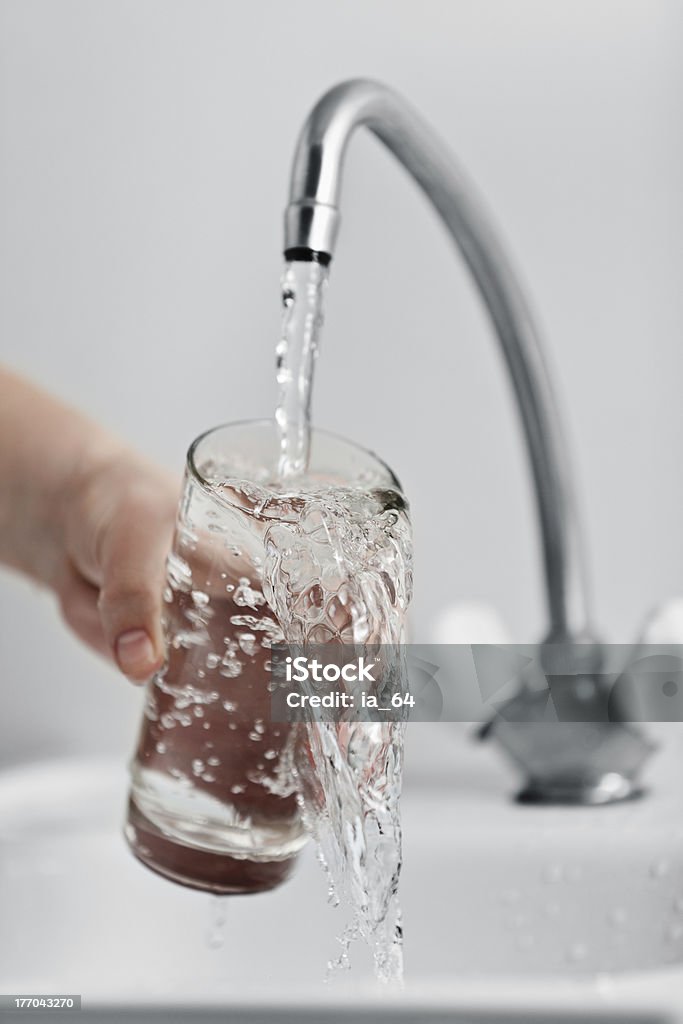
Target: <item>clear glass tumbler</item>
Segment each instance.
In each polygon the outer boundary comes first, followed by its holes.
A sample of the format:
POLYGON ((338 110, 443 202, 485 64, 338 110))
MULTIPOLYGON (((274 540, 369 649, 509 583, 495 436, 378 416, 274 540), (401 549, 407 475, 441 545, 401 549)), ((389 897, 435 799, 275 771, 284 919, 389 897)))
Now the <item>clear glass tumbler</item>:
MULTIPOLYGON (((222 426, 203 434, 190 446, 172 551, 168 558, 164 597, 167 658, 164 666, 148 683, 141 732, 133 761, 126 837, 134 854, 151 869, 181 884, 217 893, 246 893, 270 889, 286 879, 306 838, 296 798, 278 768, 291 726, 271 721, 270 646, 284 639, 277 619, 264 594, 265 535, 275 522, 287 521, 287 501, 263 502, 264 489, 276 481, 280 438, 272 421, 255 421, 222 426)), ((314 431, 308 477, 319 483, 356 487, 398 487, 395 477, 375 456, 336 436, 314 431)))

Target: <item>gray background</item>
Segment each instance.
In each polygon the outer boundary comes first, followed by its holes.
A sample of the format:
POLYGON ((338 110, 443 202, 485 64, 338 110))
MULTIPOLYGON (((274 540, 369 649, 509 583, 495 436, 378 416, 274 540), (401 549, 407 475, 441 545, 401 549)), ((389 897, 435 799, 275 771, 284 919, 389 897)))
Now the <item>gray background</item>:
MULTIPOLYGON (((342 3, 205 0, 2 0, 0 8, 0 324, 3 360, 82 408, 155 458, 180 471, 187 443, 201 430, 220 421, 272 414, 274 403, 273 349, 278 335, 281 216, 295 136, 315 96, 336 80, 359 74, 382 78, 404 92, 440 130, 481 188, 522 271, 547 333, 549 355, 568 417, 592 557, 599 622, 612 642, 629 642, 649 606, 683 590, 681 439, 683 215, 683 6, 676 0, 536 0, 346 0, 342 3)), ((537 556, 525 464, 502 366, 470 283, 421 197, 371 138, 358 137, 348 161, 342 237, 329 294, 328 319, 315 389, 315 422, 378 450, 400 474, 413 505, 416 545, 415 635, 428 642, 434 615, 455 601, 475 597, 490 599, 508 620, 514 641, 533 640, 542 626, 537 556)), ((0 578, 1 757, 5 762, 76 750, 128 752, 139 713, 139 694, 65 633, 51 598, 7 573, 0 578)))

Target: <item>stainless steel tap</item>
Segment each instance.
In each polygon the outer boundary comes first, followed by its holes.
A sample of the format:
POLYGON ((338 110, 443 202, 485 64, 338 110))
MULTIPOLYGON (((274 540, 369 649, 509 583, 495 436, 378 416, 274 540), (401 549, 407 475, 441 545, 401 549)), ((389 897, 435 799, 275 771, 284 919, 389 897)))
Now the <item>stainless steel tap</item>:
MULTIPOLYGON (((340 205, 345 152, 356 129, 365 125, 393 154, 426 195, 465 260, 496 333, 513 387, 524 433, 533 480, 541 542, 548 621, 541 642, 541 654, 551 672, 560 650, 564 672, 570 659, 572 670, 594 678, 596 710, 600 702, 600 685, 596 675, 600 662, 600 645, 593 630, 588 587, 571 470, 554 397, 534 320, 516 275, 473 188, 443 142, 403 98, 379 82, 360 79, 341 83, 321 97, 303 126, 294 157, 288 206, 285 215, 285 254, 287 259, 306 259, 328 263, 334 254, 340 222, 340 205)), ((497 717, 488 731, 498 736, 515 762, 528 769, 527 795, 541 800, 561 798, 567 802, 605 801, 629 795, 635 787, 635 775, 649 748, 635 730, 610 722, 614 763, 605 764, 603 756, 592 770, 585 750, 578 749, 575 723, 566 738, 571 749, 563 751, 560 785, 553 765, 534 748, 534 731, 527 726, 536 717, 535 696, 522 688, 509 710, 519 715, 525 728, 515 731, 516 722, 497 717), (608 788, 601 781, 606 773, 612 779, 608 788)), ((552 745, 547 752, 552 762, 552 745)))

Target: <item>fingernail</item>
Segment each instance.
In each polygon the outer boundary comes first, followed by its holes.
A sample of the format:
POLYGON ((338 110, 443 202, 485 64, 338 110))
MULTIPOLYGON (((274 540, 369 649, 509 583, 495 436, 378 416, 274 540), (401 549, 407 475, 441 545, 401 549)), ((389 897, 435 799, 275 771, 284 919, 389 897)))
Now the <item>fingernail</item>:
POLYGON ((131 629, 121 634, 116 641, 116 658, 120 668, 126 674, 136 675, 151 670, 155 660, 154 650, 151 640, 144 629, 131 629))

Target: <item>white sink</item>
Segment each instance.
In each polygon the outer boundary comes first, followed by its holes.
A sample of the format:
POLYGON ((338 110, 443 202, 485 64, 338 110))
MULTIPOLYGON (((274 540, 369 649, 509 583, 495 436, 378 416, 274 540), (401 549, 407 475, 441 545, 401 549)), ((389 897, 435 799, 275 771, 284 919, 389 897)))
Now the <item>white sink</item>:
POLYGON ((380 990, 372 980, 368 954, 360 945, 352 948, 352 970, 323 983, 327 959, 335 953, 340 914, 326 904, 326 883, 311 849, 305 851, 293 880, 270 894, 225 899, 224 945, 210 944, 212 898, 175 886, 145 869, 130 855, 121 836, 127 781, 123 763, 62 760, 14 769, 0 774, 0 993, 82 993, 84 1008, 203 1006, 216 1009, 216 1019, 283 1020, 284 1007, 290 1007, 295 1021, 307 1006, 314 1020, 383 1019, 428 1020, 525 1020, 536 1012, 542 1020, 676 1020, 683 1003, 683 748, 676 738, 651 762, 651 794, 641 802, 584 810, 515 807, 507 797, 514 785, 489 749, 454 738, 453 759, 441 789, 409 789, 404 801, 405 857, 402 885, 407 983, 403 991, 380 990), (225 1011, 243 1007, 235 1019, 225 1011))

